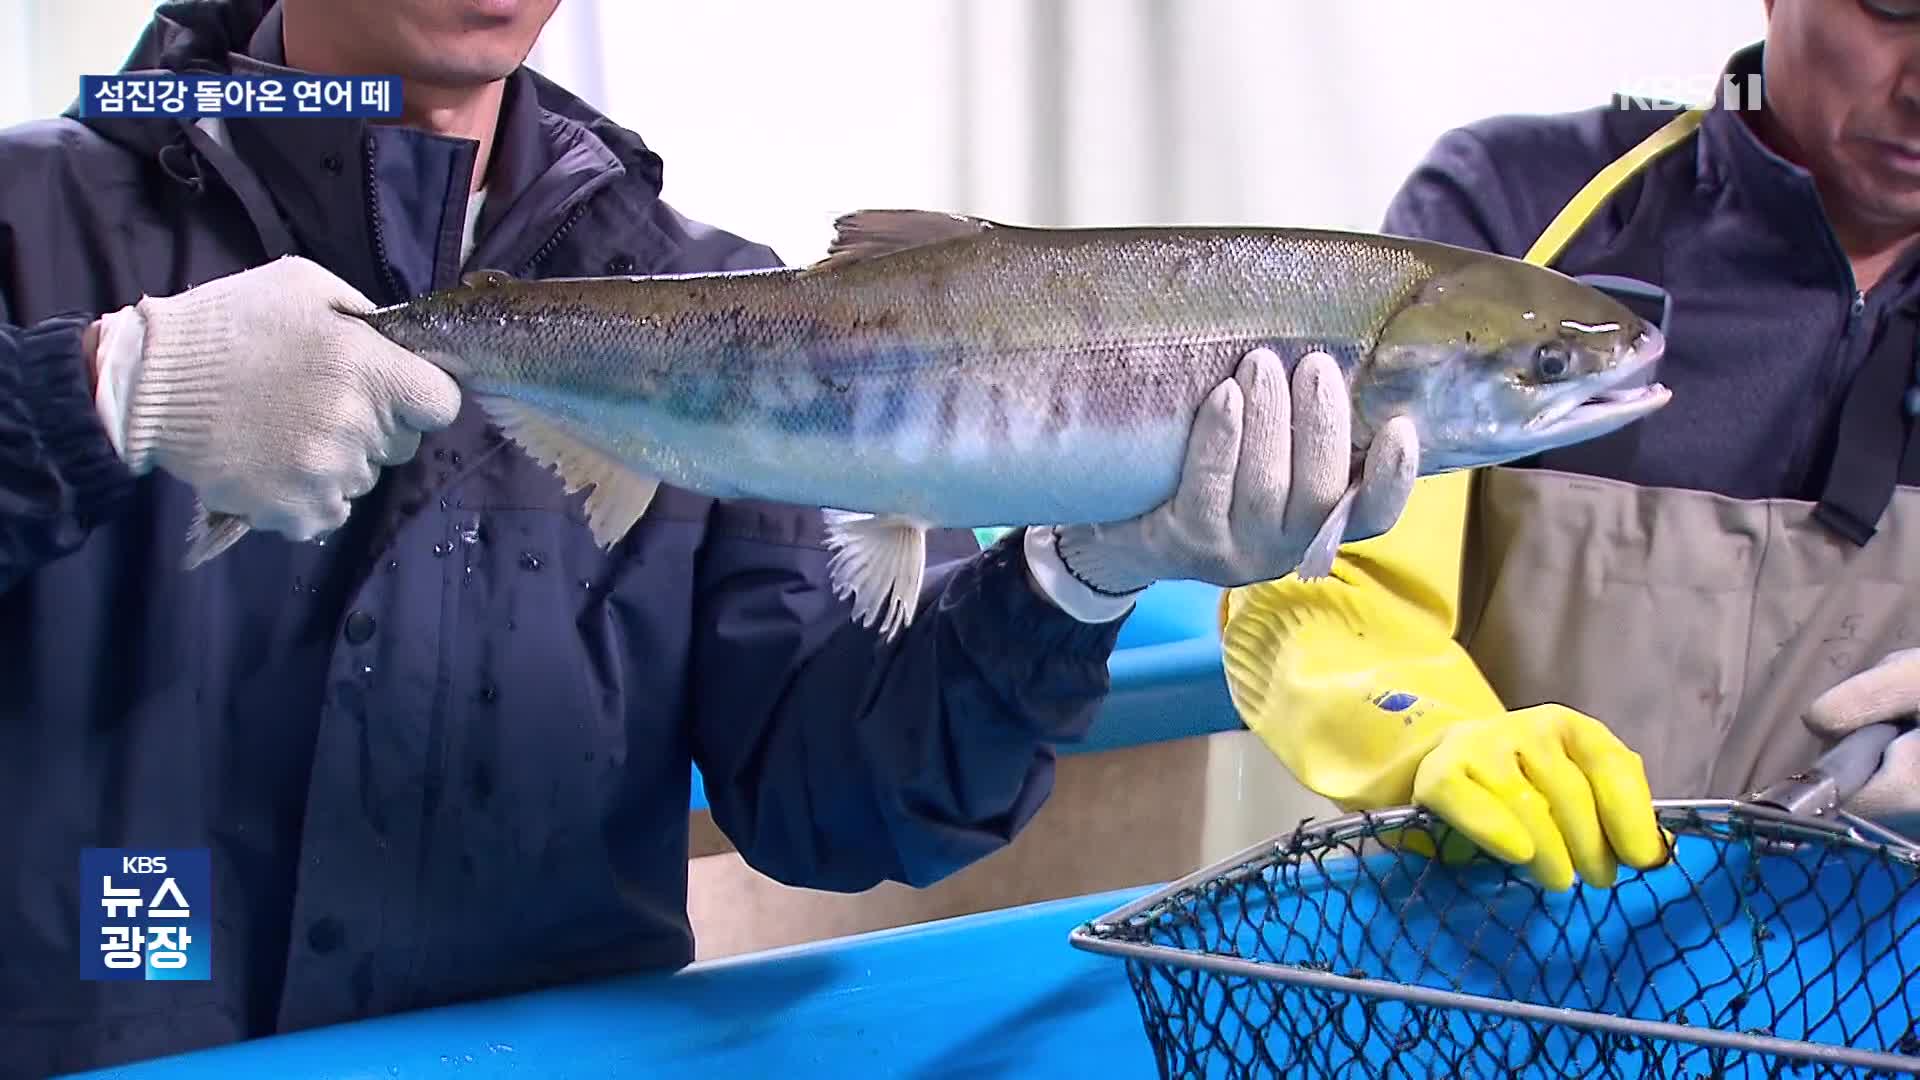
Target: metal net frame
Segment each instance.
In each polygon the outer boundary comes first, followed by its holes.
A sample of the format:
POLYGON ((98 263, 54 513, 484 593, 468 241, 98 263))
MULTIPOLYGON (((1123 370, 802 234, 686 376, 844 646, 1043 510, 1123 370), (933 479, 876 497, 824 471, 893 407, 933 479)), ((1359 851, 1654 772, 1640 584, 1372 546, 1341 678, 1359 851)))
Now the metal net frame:
POLYGON ((1548 893, 1520 869, 1482 855, 1442 862, 1381 839, 1404 829, 1443 835, 1446 826, 1415 807, 1309 822, 1074 929, 1074 946, 1123 959, 1161 1077, 1509 1077, 1652 1078, 1920 1076, 1920 848, 1847 814, 1843 824, 1726 800, 1663 800, 1655 811, 1673 838, 1667 865, 1645 873, 1622 867, 1615 885, 1548 893))

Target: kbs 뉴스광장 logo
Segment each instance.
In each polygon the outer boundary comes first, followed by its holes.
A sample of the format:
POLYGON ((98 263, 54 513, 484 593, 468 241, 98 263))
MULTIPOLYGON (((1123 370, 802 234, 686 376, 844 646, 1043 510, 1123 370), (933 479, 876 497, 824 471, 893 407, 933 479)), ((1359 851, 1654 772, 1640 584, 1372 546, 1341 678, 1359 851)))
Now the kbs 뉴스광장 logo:
POLYGON ((211 880, 209 851, 204 849, 89 848, 80 853, 80 974, 88 981, 171 981, 208 980, 211 976, 211 880))

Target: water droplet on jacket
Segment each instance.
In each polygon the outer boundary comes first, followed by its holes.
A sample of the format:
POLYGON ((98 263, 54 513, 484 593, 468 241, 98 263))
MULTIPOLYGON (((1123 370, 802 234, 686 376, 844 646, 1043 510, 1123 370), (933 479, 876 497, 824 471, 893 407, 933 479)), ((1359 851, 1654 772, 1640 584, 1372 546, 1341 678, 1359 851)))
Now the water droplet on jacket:
POLYGON ((435 544, 432 550, 435 557, 444 557, 452 551, 452 544, 447 541, 442 541, 435 544))
POLYGON ((539 556, 531 552, 523 552, 520 559, 520 564, 523 569, 529 571, 537 571, 542 568, 543 562, 539 556))
POLYGON ((308 589, 308 593, 317 595, 321 591, 318 583, 309 584, 308 589))
POLYGON ((448 500, 442 497, 438 502, 439 509, 443 511, 447 510, 449 506, 448 500))
POLYGON ((517 623, 515 620, 509 619, 506 624, 507 630, 511 632, 517 629, 517 623))
POLYGON ((592 588, 592 583, 590 579, 583 578, 580 581, 581 588, 589 590, 592 588))
POLYGON ((450 461, 453 466, 457 468, 462 464, 462 459, 460 454, 456 451, 450 454, 450 461))
POLYGON ((488 1047, 490 1051, 497 1053, 512 1053, 514 1048, 510 1044, 498 1043, 490 1043, 488 1047))
POLYGON ((482 538, 482 532, 480 522, 476 519, 470 522, 462 524, 458 529, 458 534, 462 542, 468 545, 478 544, 482 538))
POLYGON ((397 560, 390 560, 386 565, 387 572, 395 572, 399 567, 397 560))
POLYGON ((302 592, 305 586, 302 578, 296 577, 293 582, 292 587, 292 592, 297 593, 302 592))
POLYGON ((465 1062, 471 1063, 475 1060, 473 1056, 469 1054, 463 1056, 465 1062))
POLYGON ((463 567, 463 585, 470 583, 474 568, 470 563, 463 567))
POLYGON ((374 669, 369 665, 362 665, 361 670, 361 674, 364 676, 369 676, 372 674, 374 669))
POLYGON ((491 703, 495 701, 497 697, 497 690, 490 682, 482 686, 480 693, 481 699, 485 702, 491 703))
POLYGON ((436 448, 433 452, 433 458, 437 460, 443 460, 447 454, 444 448, 436 448))

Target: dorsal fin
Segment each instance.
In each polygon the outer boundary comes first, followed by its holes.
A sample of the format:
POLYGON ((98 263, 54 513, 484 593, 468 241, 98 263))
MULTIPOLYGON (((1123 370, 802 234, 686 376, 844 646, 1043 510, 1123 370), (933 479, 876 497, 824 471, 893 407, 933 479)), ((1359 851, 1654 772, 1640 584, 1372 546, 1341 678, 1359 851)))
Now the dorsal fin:
POLYGON ((997 226, 986 219, 938 211, 894 209, 857 211, 840 217, 835 223, 836 232, 826 257, 815 263, 813 269, 825 269, 935 243, 977 235, 997 226))
POLYGON ((465 287, 477 289, 497 287, 512 284, 515 280, 508 272, 495 269, 483 269, 465 274, 461 280, 465 287))

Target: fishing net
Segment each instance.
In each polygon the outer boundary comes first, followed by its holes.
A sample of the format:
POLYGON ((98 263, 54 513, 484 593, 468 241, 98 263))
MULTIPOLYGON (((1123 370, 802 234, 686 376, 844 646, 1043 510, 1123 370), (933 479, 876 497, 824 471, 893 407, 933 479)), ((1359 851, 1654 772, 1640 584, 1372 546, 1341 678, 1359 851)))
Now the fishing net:
POLYGON ((1615 885, 1548 893, 1521 870, 1484 856, 1459 865, 1380 842, 1387 832, 1444 828, 1413 808, 1307 825, 1075 930, 1075 945, 1123 958, 1161 1077, 1598 1077, 1641 1078, 1870 1076, 1920 1073, 1920 860, 1910 846, 1728 802, 1667 802, 1658 811, 1675 838, 1670 863, 1649 873, 1623 868, 1615 885))

